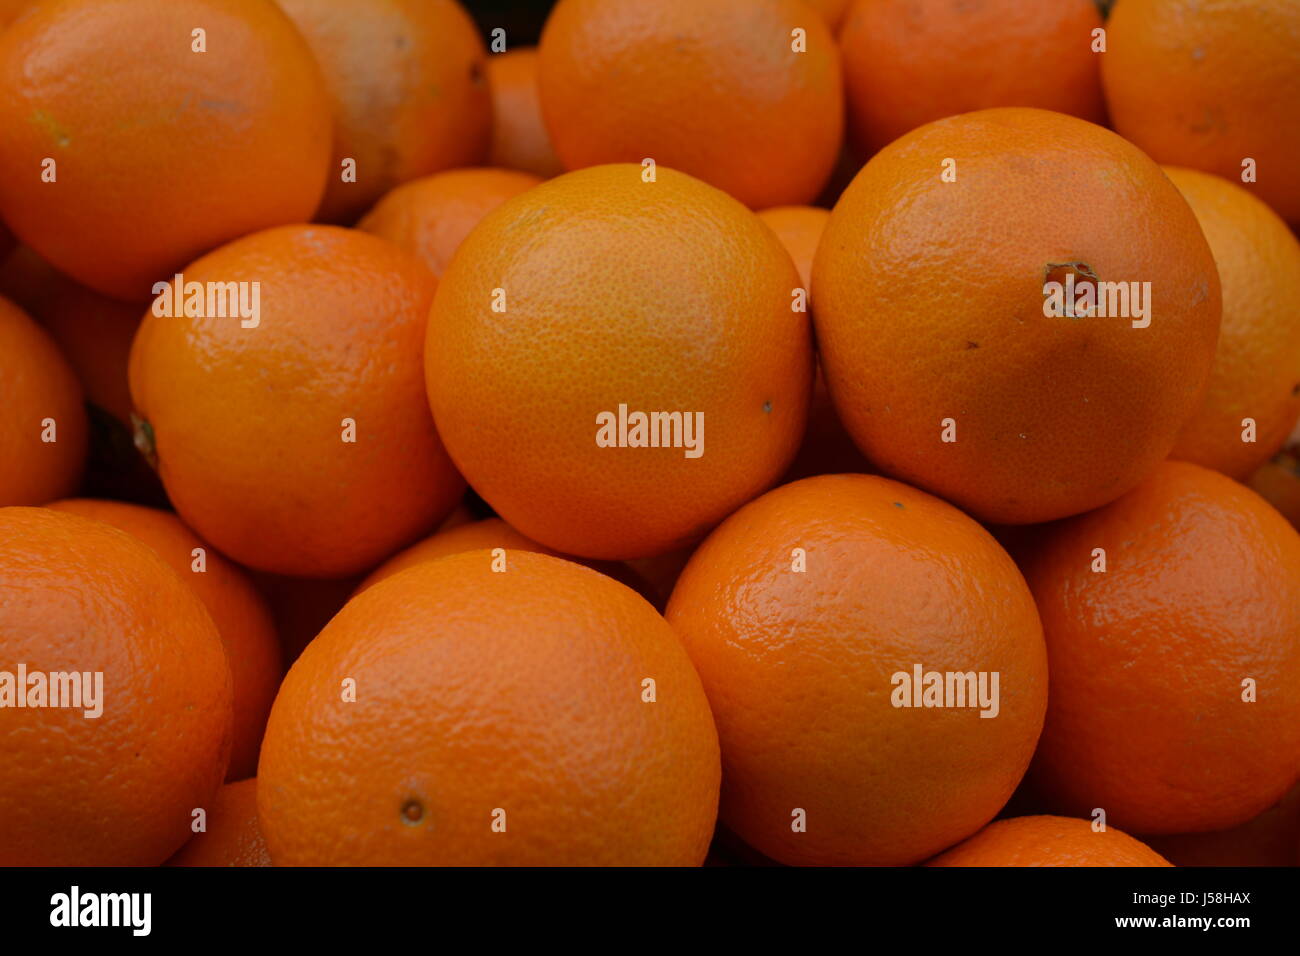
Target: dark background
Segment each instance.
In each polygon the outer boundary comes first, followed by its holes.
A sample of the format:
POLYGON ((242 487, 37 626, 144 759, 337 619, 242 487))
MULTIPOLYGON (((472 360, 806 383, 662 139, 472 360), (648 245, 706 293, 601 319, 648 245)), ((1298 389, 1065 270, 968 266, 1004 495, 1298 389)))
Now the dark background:
POLYGON ((486 43, 491 29, 498 27, 505 28, 508 48, 536 45, 545 19, 555 0, 461 0, 477 21, 486 43))

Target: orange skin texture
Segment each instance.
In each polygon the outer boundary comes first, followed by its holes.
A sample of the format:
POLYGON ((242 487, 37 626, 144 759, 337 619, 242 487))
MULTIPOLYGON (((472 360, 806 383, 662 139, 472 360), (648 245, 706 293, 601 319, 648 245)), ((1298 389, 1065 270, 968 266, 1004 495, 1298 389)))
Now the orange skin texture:
POLYGON ((802 436, 813 369, 809 316, 790 310, 798 273, 774 234, 735 200, 689 176, 659 167, 655 183, 642 182, 640 167, 627 164, 590 168, 558 177, 508 201, 484 218, 462 244, 439 286, 426 339, 426 379, 435 421, 453 459, 478 493, 517 531, 557 551, 585 557, 623 559, 667 552, 693 543, 726 515, 770 486, 788 466, 802 436), (682 447, 599 447, 597 414, 616 411, 622 402, 631 411, 704 413, 704 454, 688 460, 682 447), (507 313, 493 312, 494 289, 505 289, 507 313))
POLYGON ((264 867, 273 865, 258 825, 256 807, 256 778, 250 778, 222 785, 207 806, 206 831, 196 834, 167 862, 167 866, 215 866, 264 867))
POLYGON ((881 471, 942 496, 984 521, 1033 524, 1101 506, 1134 486, 1167 455, 1181 426, 1200 404, 1211 367, 1220 320, 1220 287, 1212 254, 1188 205, 1155 164, 1113 133, 1071 117, 1032 109, 998 109, 952 117, 915 130, 878 153, 859 173, 833 212, 813 265, 814 318, 823 370, 842 421, 863 452, 881 471), (1146 328, 1132 328, 1133 318, 1044 316, 1048 267, 1081 262, 1103 282, 1150 282, 1152 307, 1146 328), (941 157, 956 159, 957 181, 940 181, 941 157), (956 422, 956 442, 942 442, 945 418, 956 422))
POLYGON ((487 162, 491 166, 526 171, 542 178, 550 178, 563 172, 564 168, 556 155, 542 116, 537 77, 538 52, 534 47, 522 47, 489 56, 487 60, 487 76, 492 99, 493 127, 487 162))
POLYGON ((322 221, 348 225, 396 185, 443 169, 479 164, 486 156, 491 126, 491 104, 484 74, 486 50, 471 17, 453 0, 275 0, 302 32, 321 66, 330 97, 334 121, 333 152, 325 194, 317 217, 322 221), (356 182, 343 182, 341 164, 346 157, 356 160, 356 182))
POLYGON ((1091 52, 1092 30, 1103 26, 1094 0, 1055 0, 1047 3, 1004 0, 856 0, 839 36, 845 76, 850 133, 859 150, 867 156, 911 130, 942 117, 996 107, 1033 107, 1069 114, 1096 123, 1106 122, 1098 62, 1102 55, 1091 52))
POLYGON ((1295 783, 1300 758, 1300 572, 1300 535, 1258 495, 1224 476, 1189 463, 1167 462, 1133 491, 1108 506, 1048 528, 1022 565, 1041 610, 1053 679, 1048 714, 1033 771, 1037 788, 1054 808, 1076 815, 1104 807, 1110 820, 1132 832, 1151 834, 1212 831, 1240 825, 1275 803, 1295 783), (1244 678, 1256 680, 1257 702, 1242 702, 1244 678), (1095 548, 1106 549, 1107 572, 1092 572, 1095 548))
POLYGON ((238 780, 254 776, 262 734, 282 673, 281 652, 269 609, 245 572, 210 547, 173 514, 156 509, 115 501, 70 498, 49 505, 52 509, 102 521, 128 533, 150 546, 196 593, 214 622, 225 646, 232 677, 234 722, 231 753, 226 780, 238 780), (198 547, 205 551, 205 571, 195 572, 193 551, 198 547))
POLYGON ((382 239, 332 226, 287 226, 252 235, 217 250, 185 268, 186 282, 260 282, 260 325, 245 329, 238 318, 175 318, 147 313, 134 343, 130 364, 131 389, 137 413, 150 424, 159 471, 173 505, 188 525, 225 554, 250 567, 292 576, 341 577, 361 572, 428 530, 456 506, 464 486, 447 457, 426 409, 420 357, 424 326, 436 282, 414 258, 382 239), (356 443, 343 442, 343 419, 356 422, 356 443))
POLYGON ((1285 447, 1267 463, 1252 475, 1248 482, 1249 486, 1267 500, 1296 528, 1300 530, 1300 424, 1298 422, 1285 447))
POLYGON ((1035 605, 1014 563, 987 532, 948 504, 900 483, 875 476, 837 475, 812 478, 780 487, 740 509, 701 544, 680 576, 666 612, 701 675, 719 729, 724 779, 719 820, 750 846, 777 861, 798 865, 899 865, 919 862, 973 833, 993 818, 1015 789, 1031 759, 1047 702, 1047 658, 1035 605), (988 720, 972 708, 894 708, 892 675, 920 663, 926 671, 1000 671, 1000 714, 988 720), (793 807, 807 810, 807 833, 791 832, 793 807), (807 571, 791 572, 794 548, 807 551, 807 571))
POLYGON ((832 171, 843 136, 843 98, 839 57, 831 30, 799 0, 660 0, 652 5, 638 0, 560 0, 548 18, 540 43, 539 84, 543 116, 560 160, 570 170, 604 163, 653 161, 706 180, 752 208, 807 203, 815 198, 832 171), (806 30, 806 52, 793 52, 791 30, 806 30))
POLYGON ((1166 835, 1146 838, 1150 845, 1179 867, 1208 866, 1295 866, 1300 863, 1296 851, 1300 836, 1300 785, 1296 785, 1272 807, 1245 823, 1231 829, 1206 833, 1166 835))
POLYGON ((387 239, 419 258, 437 278, 441 278, 450 260, 465 238, 484 216, 506 200, 540 183, 541 179, 529 173, 504 169, 477 168, 444 171, 400 186, 385 196, 357 225, 358 229, 387 239))
POLYGON ((1211 174, 1169 167, 1165 171, 1192 208, 1214 255, 1222 290, 1223 315, 1216 356, 1203 406, 1184 426, 1170 456, 1204 465, 1243 482, 1279 450, 1300 414, 1300 243, 1277 214, 1242 186, 1211 174), (1255 443, 1242 442, 1243 418, 1254 418, 1257 429, 1255 443))
POLYGON ((838 31, 850 7, 851 0, 804 0, 805 4, 818 12, 824 19, 832 31, 838 31))
POLYGON ((810 288, 812 262, 819 242, 830 217, 830 210, 809 206, 782 206, 760 211, 756 214, 773 230, 794 261, 804 288, 810 288))
POLYGON ((1126 0, 1116 5, 1107 22, 1108 50, 1101 60, 1102 79, 1113 127, 1159 163, 1200 169, 1240 183, 1245 157, 1257 161, 1257 182, 1242 184, 1293 225, 1300 225, 1300 183, 1294 173, 1300 150, 1300 126, 1294 119, 1300 99, 1300 7, 1291 0, 1223 0, 1209 4, 1194 0, 1126 0))
POLYGON ((705 858, 715 822, 720 769, 716 734, 700 682, 670 626, 636 593, 589 569, 552 557, 515 550, 506 573, 491 572, 492 552, 480 549, 426 562, 385 580, 355 597, 306 650, 287 676, 273 708, 259 768, 258 803, 262 828, 275 865, 700 865, 705 858), (357 701, 340 704, 340 680, 356 678, 357 701), (642 703, 642 680, 655 679, 655 702, 642 703), (506 833, 491 832, 496 808, 506 811, 506 833))
POLYGON ((1170 867, 1171 863, 1142 842, 1110 826, 1100 832, 1093 831, 1091 820, 1047 815, 1037 815, 998 820, 957 846, 928 862, 927 866, 950 867, 1170 867))
POLYGON ((47 332, 40 328, 25 312, 6 299, 0 297, 0 380, 3 384, 3 401, 0 405, 0 505, 37 505, 73 492, 79 482, 86 457, 88 429, 81 388, 71 367, 47 332), (42 440, 45 419, 54 419, 55 441, 47 442, 42 440))
POLYGON ((102 715, 95 719, 83 716, 83 709, 59 708, 5 709, 0 732, 0 866, 128 866, 161 864, 189 837, 191 808, 205 805, 224 778, 231 740, 231 678, 220 636, 201 602, 153 549, 108 524, 43 508, 4 508, 0 514, 0 669, 14 674, 20 661, 31 671, 103 672, 102 715))
POLYGON ((39 5, 0 35, 0 173, 0 212, 11 229, 61 271, 101 293, 129 301, 147 300, 152 284, 217 245, 261 228, 310 219, 323 193, 330 145, 329 108, 321 75, 304 41, 274 4, 256 0, 63 0, 39 5), (192 53, 191 32, 200 23, 207 32, 207 53, 192 53), (57 161, 57 182, 40 182, 41 163, 49 156, 57 161))

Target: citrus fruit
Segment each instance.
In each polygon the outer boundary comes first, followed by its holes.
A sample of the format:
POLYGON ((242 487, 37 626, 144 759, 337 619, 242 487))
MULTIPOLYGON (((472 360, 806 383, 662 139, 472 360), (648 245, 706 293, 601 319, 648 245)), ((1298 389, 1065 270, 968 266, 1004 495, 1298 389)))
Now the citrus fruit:
POLYGON ((333 156, 319 219, 349 224, 396 185, 439 170, 481 162, 486 153, 491 125, 491 105, 484 74, 486 51, 471 18, 456 0, 276 0, 300 30, 321 66, 333 108, 333 156))
POLYGON ((1048 815, 1037 815, 998 820, 957 846, 930 861, 927 865, 945 867, 1167 867, 1172 865, 1155 851, 1136 839, 1111 827, 1096 832, 1089 820, 1048 815))
POLYGON ((985 0, 976 4, 942 0, 858 0, 851 7, 839 37, 845 75, 849 129, 858 148, 868 156, 912 129, 946 116, 997 107, 1034 107, 1073 115, 1095 123, 1104 123, 1105 113, 1098 62, 1102 55, 1092 52, 1093 32, 1103 24, 1094 0, 1056 0, 1046 3, 1026 3, 1021 0, 985 0))
POLYGON ((465 237, 486 214, 506 200, 534 186, 542 180, 530 173, 504 169, 477 168, 445 171, 404 184, 386 195, 358 223, 357 228, 391 241, 417 257, 438 277, 442 276, 452 256, 465 237))
POLYGON ((824 19, 833 32, 839 29, 849 9, 851 0, 803 0, 806 4, 818 12, 824 19))
POLYGON ((328 102, 319 70, 305 42, 282 13, 267 0, 136 0, 128 3, 91 0, 40 3, 0 35, 0 187, 0 211, 11 230, 60 270, 103 294, 132 301, 148 298, 152 285, 215 246, 260 228, 311 218, 324 189, 330 140, 328 102))
POLYGON ((995 815, 1015 789, 1032 756, 1047 701, 1046 655, 1035 605, 1013 561, 980 526, 948 504, 900 483, 875 476, 839 475, 811 478, 780 487, 739 509, 700 545, 681 574, 665 613, 698 670, 717 723, 723 766, 720 821, 753 848, 783 863, 807 865, 898 865, 918 862, 975 832, 995 815), (925 697, 934 673, 947 696, 925 697))
POLYGON ((1256 494, 1222 475, 1189 463, 1167 462, 1131 492, 1103 508, 1044 529, 1023 567, 1040 609, 1048 648, 1052 682, 1047 717, 1033 770, 1039 789, 1057 808, 1080 816, 1102 807, 1109 819, 1130 832, 1149 834, 1210 831, 1237 826, 1271 806, 1291 787, 1300 771, 1300 551, 1300 535, 1256 494))
POLYGON ((1108 48, 1101 60, 1101 76, 1114 129, 1160 163, 1199 169, 1239 182, 1248 167, 1253 181, 1243 184, 1293 225, 1300 224, 1300 182, 1295 174, 1296 157, 1300 155, 1300 125, 1293 121, 1300 95, 1300 6, 1292 0, 1221 0, 1210 5, 1193 0, 1125 0, 1114 8, 1107 23, 1108 48))
POLYGON ((486 549, 518 550, 555 555, 552 551, 521 534, 499 518, 489 518, 460 525, 448 530, 442 530, 394 555, 369 574, 357 589, 358 593, 410 567, 438 558, 467 551, 486 549))
POLYGON ((1251 476, 1248 482, 1249 486, 1265 498, 1296 527, 1300 530, 1300 423, 1296 425, 1284 448, 1251 476))
POLYGON ((811 268, 816 249, 830 216, 829 210, 810 206, 782 206, 760 211, 756 214, 772 229, 789 253, 797 269, 804 289, 810 288, 811 268))
POLYGON ((434 280, 414 258, 376 236, 330 226, 286 226, 251 235, 222 247, 185 268, 186 283, 241 284, 249 304, 257 282, 258 314, 253 317, 182 316, 158 315, 158 302, 141 324, 131 354, 129 381, 140 424, 137 440, 154 455, 168 495, 186 523, 225 554, 250 567, 293 576, 342 577, 365 570, 426 531, 454 507, 464 487, 442 448, 425 403, 420 351, 434 280))
POLYGON ((201 540, 172 513, 122 502, 85 499, 67 499, 50 503, 49 508, 109 523, 147 544, 193 589, 210 615, 225 646, 232 676, 233 730, 227 780, 240 780, 254 775, 265 722, 282 675, 281 654, 269 609, 244 572, 201 540))
POLYGON ((563 172, 542 118, 537 79, 537 49, 530 47, 522 47, 489 56, 487 60, 487 77, 492 100, 493 126, 487 161, 490 166, 526 171, 542 178, 550 178, 563 172))
POLYGON ((1164 835, 1145 838, 1150 845, 1178 867, 1201 866, 1294 866, 1300 863, 1296 851, 1300 836, 1300 785, 1296 785, 1275 804, 1247 822, 1231 829, 1204 833, 1164 835))
POLYGON ((1187 203, 1153 162, 1108 130, 1066 115, 1011 107, 942 119, 907 134, 878 153, 855 178, 833 211, 813 266, 814 318, 826 383, 845 427, 869 460, 884 472, 940 495, 985 521, 1035 523, 1098 507, 1134 486, 1168 454, 1182 425, 1200 404, 1213 359, 1220 318, 1220 288, 1212 254, 1187 203))
POLYGON ((41 504, 74 491, 86 457, 87 423, 80 386, 69 364, 51 339, 28 315, 8 300, 0 297, 0 382, 4 383, 3 401, 0 405, 0 505, 41 504))
POLYGON ((159 865, 188 838, 191 809, 205 804, 225 776, 231 733, 231 678, 220 638, 204 606, 159 555, 132 536, 103 523, 42 508, 0 508, 0 698, 6 702, 0 736, 0 866, 159 865))
POLYGON ((515 197, 488 214, 463 242, 437 289, 426 342, 426 380, 433 414, 451 457, 477 492, 518 532, 557 551, 587 557, 620 559, 660 553, 685 546, 776 479, 790 462, 803 431, 813 362, 808 314, 791 310, 799 275, 775 235, 737 201, 693 178, 661 167, 654 182, 645 182, 636 165, 609 165, 565 174, 515 197))
POLYGON ((291 668, 273 707, 259 769, 258 800, 262 830, 276 865, 602 865, 699 865, 705 858, 715 819, 719 774, 716 734, 699 680, 671 628, 634 592, 589 569, 552 557, 516 550, 505 573, 493 573, 490 551, 471 551, 420 564, 365 590, 345 606, 291 668), (355 701, 346 700, 346 680, 356 681, 355 701))
POLYGON ((1170 168, 1164 170, 1192 208, 1213 253, 1221 283, 1223 309, 1221 330, 1207 393, 1200 409, 1185 423, 1170 456, 1191 461, 1243 481, 1279 450, 1300 412, 1300 243, 1277 214, 1243 187, 1214 175, 1186 169, 1170 168), (1252 442, 1242 440, 1249 426, 1252 442))
POLYGON ((272 614, 276 632, 280 641, 283 664, 290 665, 342 607, 356 590, 361 581, 360 575, 334 579, 300 578, 253 571, 250 576, 263 596, 272 614))
POLYGON ((637 0, 560 0, 547 20, 540 43, 539 86, 542 111, 558 157, 569 170, 606 163, 654 161, 705 180, 753 208, 811 202, 832 170, 842 138, 843 112, 840 63, 833 36, 823 20, 797 0, 664 0, 650 5, 637 0), (802 42, 791 34, 803 30, 802 42))
POLYGON ((222 785, 207 805, 206 830, 196 834, 166 863, 171 866, 272 866, 271 861, 258 826, 256 811, 256 778, 250 778, 222 785))

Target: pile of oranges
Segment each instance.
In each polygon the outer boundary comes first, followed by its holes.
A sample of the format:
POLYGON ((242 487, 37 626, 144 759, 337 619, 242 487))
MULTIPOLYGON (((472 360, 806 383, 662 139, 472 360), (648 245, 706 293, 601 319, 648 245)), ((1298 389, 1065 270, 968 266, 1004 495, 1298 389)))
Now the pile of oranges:
POLYGON ((1300 843, 1300 5, 1293 0, 982 0, 558 0, 533 48, 454 0, 0 0, 0 865, 1296 865, 1300 843))

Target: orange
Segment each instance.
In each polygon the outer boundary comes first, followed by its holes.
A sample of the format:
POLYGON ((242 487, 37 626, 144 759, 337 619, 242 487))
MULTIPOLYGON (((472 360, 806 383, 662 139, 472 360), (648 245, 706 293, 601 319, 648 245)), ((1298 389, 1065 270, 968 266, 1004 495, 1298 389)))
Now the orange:
POLYGON ((18 17, 35 0, 0 0, 0 30, 2 30, 18 17))
POLYGON ((1158 162, 1204 170, 1240 183, 1249 158, 1255 181, 1243 184, 1293 225, 1300 225, 1300 184, 1294 170, 1300 151, 1300 126, 1294 120, 1300 99, 1300 6, 1292 0, 1224 0, 1208 5, 1197 0, 1124 0, 1116 5, 1107 22, 1108 50, 1101 59, 1102 80, 1114 128, 1158 162))
POLYGON ((1257 495, 1220 474, 1188 463, 1168 462, 1132 491, 1106 507, 1044 529, 1034 553, 1024 560, 1026 576, 1038 602, 1048 645, 1052 684, 1048 713, 1034 769, 1037 786, 1054 807, 1077 816, 1101 807, 1119 827, 1143 834, 1198 832, 1235 827, 1270 807, 1293 785, 1300 770, 1300 556, 1300 535, 1257 495))
POLYGON ((1185 423, 1170 456, 1217 470, 1243 481, 1279 450, 1300 412, 1300 243, 1277 214, 1243 187, 1208 173, 1170 167, 1165 170, 1196 215, 1212 251, 1221 282, 1223 308, 1222 325, 1208 390, 1202 408, 1185 423), (1247 418, 1253 423, 1252 442, 1243 441, 1247 418))
POLYGON ((28 246, 17 244, 0 265, 0 294, 6 297, 33 316, 38 315, 59 286, 68 281, 28 246))
POLYGON ((256 779, 250 778, 223 785, 208 804, 204 831, 196 834, 166 864, 172 866, 271 866, 271 860, 258 826, 256 811, 256 779))
POLYGON ((491 104, 484 75, 486 52, 472 20, 456 0, 276 0, 297 26, 320 63, 332 102, 334 122, 333 155, 325 196, 318 214, 323 221, 349 224, 395 185, 439 170, 481 162, 486 154, 491 126, 491 104))
POLYGON ((379 583, 354 598, 304 652, 287 676, 273 708, 259 768, 258 815, 276 865, 701 865, 714 827, 719 779, 717 739, 701 684, 671 628, 638 595, 592 570, 552 557, 515 550, 505 573, 493 573, 491 552, 480 549, 426 562, 379 583), (356 680, 354 702, 341 701, 341 680, 356 680))
POLYGON ((538 51, 530 46, 491 55, 487 61, 487 78, 492 99, 493 127, 487 162, 492 166, 526 171, 543 178, 550 178, 563 171, 542 118, 537 76, 538 51))
POLYGON ((1046 653, 1034 602, 1013 561, 980 526, 944 502, 895 481, 873 476, 841 475, 811 478, 776 489, 737 511, 700 545, 679 578, 666 613, 700 674, 717 723, 724 770, 719 820, 754 849, 783 863, 805 865, 898 865, 918 862, 971 834, 993 818, 1015 789, 1032 756, 1047 701, 1046 653), (916 705, 931 674, 970 674, 969 698, 958 700, 956 676, 944 707, 916 705), (909 693, 917 668, 923 677, 909 693), (986 696, 975 699, 981 680, 986 696))
POLYGON ((1037 523, 1101 506, 1135 485, 1167 455, 1184 421, 1199 407, 1214 355, 1221 310, 1219 280, 1210 249, 1187 203, 1154 163, 1110 131, 1068 116, 1034 109, 997 109, 938 120, 893 142, 866 164, 837 204, 818 249, 812 276, 818 344, 828 387, 845 427, 869 460, 885 472, 938 494, 983 520, 1000 523, 1037 523), (1074 315, 1050 313, 1063 297, 1046 294, 1049 280, 1082 296, 1104 283, 1139 283, 1125 310, 1115 285, 1104 317, 1081 297, 1074 315))
POLYGON ((964 842, 930 861, 927 865, 945 867, 1167 867, 1172 865, 1155 851, 1136 839, 1111 827, 1096 832, 1089 820, 1046 815, 1037 815, 998 820, 964 842))
POLYGON ((914 128, 947 116, 995 107, 1034 107, 1069 114, 1096 123, 1105 123, 1105 112, 1098 65, 1101 54, 1092 52, 1093 34, 1103 23, 1094 0, 1053 0, 1045 3, 1020 0, 984 0, 975 4, 958 0, 855 0, 839 37, 845 73, 849 128, 859 149, 868 156, 914 128))
POLYGON ((151 285, 213 247, 258 229, 311 218, 324 188, 329 150, 329 106, 319 69, 292 23, 267 0, 63 0, 38 5, 0 35, 0 184, 0 210, 11 230, 60 270, 103 294, 132 301, 148 298, 151 285))
POLYGON ((155 458, 169 496, 184 521, 222 552, 250 567, 292 576, 341 577, 363 571, 429 529, 455 506, 464 487, 445 453, 425 404, 420 348, 435 281, 416 260, 382 239, 332 226, 289 226, 261 232, 222 247, 184 269, 186 283, 246 283, 248 305, 257 282, 260 314, 254 318, 172 317, 149 312, 141 326, 130 357, 131 390, 141 422, 136 438, 155 458))
POLYGON ((87 423, 80 386, 73 371, 52 340, 27 314, 6 299, 0 297, 0 379, 4 388, 0 411, 0 505, 39 504, 71 493, 77 486, 85 460, 87 443, 87 423))
POLYGON ((133 537, 104 523, 41 508, 0 508, 0 698, 5 704, 0 734, 0 862, 2 866, 159 865, 188 838, 191 810, 207 802, 224 777, 232 733, 230 672, 218 633, 202 603, 158 554, 133 537), (53 706, 52 682, 61 688, 58 707, 53 706), (15 707, 18 693, 25 693, 26 708, 15 707))
POLYGON ((809 206, 782 206, 760 211, 756 214, 772 229, 789 253, 797 268, 803 287, 809 289, 812 264, 818 243, 830 218, 829 210, 809 206))
POLYGON ((1275 805, 1236 828, 1206 833, 1166 835, 1147 838, 1150 845, 1178 866, 1295 866, 1300 862, 1295 851, 1300 841, 1300 785, 1296 785, 1275 805))
POLYGON ((226 779, 238 780, 253 776, 266 719, 282 675, 281 654, 269 610, 245 573, 201 540, 173 514, 128 503, 85 499, 68 499, 49 504, 50 508, 102 521, 128 533, 150 546, 195 592, 210 615, 225 646, 231 670, 234 720, 231 753, 226 779))
POLYGON ((452 257, 465 237, 486 214, 506 200, 541 182, 537 176, 516 170, 480 168, 446 171, 399 186, 387 195, 361 219, 356 228, 393 242, 419 258, 440 279, 452 257))
POLYGON ((705 180, 753 208, 811 202, 832 171, 842 138, 843 108, 839 57, 830 28, 798 0, 657 0, 560 0, 547 21, 540 43, 539 83, 542 112, 559 158, 568 169, 618 162, 641 162, 646 158, 705 180))
POLYGON ((1283 448, 1267 463, 1254 473, 1248 481, 1249 486, 1264 497, 1296 527, 1300 530, 1300 422, 1283 448))
POLYGON ((477 492, 518 532, 557 551, 587 557, 621 559, 662 553, 691 544, 719 520, 773 483, 791 461, 804 426, 813 363, 808 314, 792 311, 799 275, 775 235, 737 201, 691 177, 659 167, 655 182, 645 182, 637 165, 611 165, 565 174, 513 198, 486 216, 461 245, 435 295, 426 346, 426 378, 433 415, 451 456, 477 492), (655 419, 658 448, 633 413, 674 415, 655 419))
POLYGON ((521 534, 499 518, 490 518, 460 525, 448 530, 442 530, 394 555, 372 572, 357 589, 358 593, 412 566, 442 557, 467 551, 486 549, 520 550, 558 556, 552 551, 521 534))

